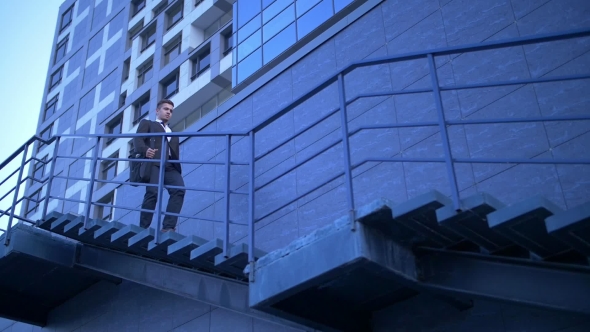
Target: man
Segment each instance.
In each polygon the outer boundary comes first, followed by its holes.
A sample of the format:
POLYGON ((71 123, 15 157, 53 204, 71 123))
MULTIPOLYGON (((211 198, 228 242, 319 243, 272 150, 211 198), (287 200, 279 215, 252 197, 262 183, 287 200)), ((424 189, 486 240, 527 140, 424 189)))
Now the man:
MULTIPOLYGON (((156 120, 152 121, 145 119, 141 121, 137 129, 137 133, 160 132, 172 132, 168 125, 173 113, 174 105, 172 101, 165 99, 158 102, 156 110, 156 120)), ((181 173, 181 167, 180 163, 171 163, 167 160, 179 160, 179 137, 168 137, 168 143, 167 147, 164 177, 164 185, 177 186, 183 187, 184 183, 181 173)), ((133 140, 135 150, 144 154, 146 158, 160 160, 161 155, 163 137, 135 137, 133 140), (150 139, 153 145, 150 145, 150 139)), ((185 189, 167 189, 170 196, 166 211, 169 212, 179 214, 183 205, 185 189)), ((154 210, 158 197, 158 188, 154 186, 147 186, 142 205, 142 209, 154 210)), ((176 231, 177 216, 166 215, 163 220, 162 232, 176 231)), ((153 212, 142 212, 140 214, 140 226, 144 228, 149 228, 152 222, 153 212)), ((154 162, 151 167, 150 184, 157 184, 160 170, 159 162, 154 162)))

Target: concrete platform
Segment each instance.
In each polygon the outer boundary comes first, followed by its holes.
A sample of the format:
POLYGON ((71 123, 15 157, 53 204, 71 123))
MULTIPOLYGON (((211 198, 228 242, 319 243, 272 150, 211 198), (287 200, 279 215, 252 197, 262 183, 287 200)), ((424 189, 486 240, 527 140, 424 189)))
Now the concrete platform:
MULTIPOLYGON (((115 282, 121 282, 119 278, 108 276, 101 273, 76 267, 77 243, 40 229, 20 223, 14 226, 10 244, 6 246, 0 246, 0 316, 5 318, 43 327, 46 323, 48 313, 53 309, 95 283, 101 280, 109 280, 115 282)), ((0 239, 3 244, 4 235, 0 239)))
MULTIPOLYGON (((294 242, 286 248, 270 253, 259 260, 254 272, 254 282, 250 284, 250 306, 256 309, 298 321, 322 330, 355 331, 370 331, 372 312, 396 302, 402 301, 417 294, 415 290, 408 288, 416 278, 417 273, 412 252, 402 247, 393 245, 393 241, 377 230, 358 222, 356 231, 351 231, 351 224, 349 218, 345 217, 309 235, 294 242)), ((358 210, 357 219, 386 218, 392 219, 388 201, 377 201, 358 210)))
MULTIPOLYGON (((573 265, 566 262, 553 262, 536 259, 497 255, 476 251, 461 251, 453 247, 441 248, 444 238, 449 246, 457 243, 459 234, 448 236, 448 230, 432 222, 433 217, 449 217, 448 206, 440 206, 444 198, 435 193, 428 193, 398 205, 385 200, 379 200, 358 209, 354 231, 349 217, 342 218, 259 259, 255 266, 249 292, 249 303, 252 308, 324 331, 371 331, 372 316, 375 312, 420 294, 429 294, 431 298, 449 303, 459 310, 469 309, 472 300, 481 299, 513 303, 554 310, 590 315, 590 302, 586 300, 590 291, 590 266, 583 264, 573 265)), ((522 210, 522 203, 499 210, 503 213, 536 210, 536 204, 532 209, 522 210)), ((471 217, 460 222, 487 236, 480 224, 468 224, 475 218, 471 217)), ((573 220, 584 219, 579 212, 573 220)), ((474 206, 482 206, 480 198, 474 206)), ((488 213, 493 214, 494 209, 486 208, 488 213)), ((467 237, 458 241, 470 241, 467 237)))

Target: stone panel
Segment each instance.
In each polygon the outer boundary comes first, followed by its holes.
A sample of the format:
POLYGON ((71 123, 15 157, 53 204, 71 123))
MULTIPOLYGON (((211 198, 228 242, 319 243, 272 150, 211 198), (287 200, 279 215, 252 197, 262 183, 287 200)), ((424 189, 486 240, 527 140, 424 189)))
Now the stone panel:
POLYGON ((103 0, 102 1, 98 1, 95 3, 95 7, 93 12, 92 27, 93 29, 97 27, 101 23, 102 23, 104 18, 106 18, 107 14, 107 10, 108 2, 110 1, 103 0))
POLYGON ((88 45, 87 56, 87 58, 89 58, 97 52, 102 46, 103 42, 104 30, 100 29, 94 36, 90 38, 88 45))
POLYGON ((87 36, 89 31, 89 27, 90 21, 91 20, 90 15, 87 15, 75 26, 74 31, 73 41, 73 45, 78 45, 82 42, 86 40, 87 40, 87 36))

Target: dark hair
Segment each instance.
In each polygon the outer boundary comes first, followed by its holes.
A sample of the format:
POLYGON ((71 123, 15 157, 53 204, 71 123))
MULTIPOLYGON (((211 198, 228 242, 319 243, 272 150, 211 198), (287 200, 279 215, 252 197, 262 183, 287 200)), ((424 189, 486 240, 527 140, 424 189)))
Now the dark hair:
POLYGON ((164 99, 160 100, 157 104, 157 109, 161 109, 159 108, 164 104, 169 104, 173 106, 174 108, 174 104, 171 100, 167 99, 164 99))

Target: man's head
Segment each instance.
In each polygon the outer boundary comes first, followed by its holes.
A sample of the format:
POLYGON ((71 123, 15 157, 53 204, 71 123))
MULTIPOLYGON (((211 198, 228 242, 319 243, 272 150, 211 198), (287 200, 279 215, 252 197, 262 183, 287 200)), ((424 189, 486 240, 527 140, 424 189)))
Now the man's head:
POLYGON ((165 123, 168 123, 172 116, 174 108, 174 104, 171 100, 165 99, 158 101, 156 112, 156 117, 165 123))

